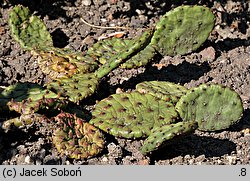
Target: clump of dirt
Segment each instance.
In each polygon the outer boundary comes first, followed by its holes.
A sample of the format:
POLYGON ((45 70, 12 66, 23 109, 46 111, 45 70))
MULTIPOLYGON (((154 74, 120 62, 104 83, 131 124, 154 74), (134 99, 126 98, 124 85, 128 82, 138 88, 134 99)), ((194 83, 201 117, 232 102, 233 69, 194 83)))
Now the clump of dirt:
MULTIPOLYGON (((250 164, 250 122, 249 118, 250 110, 250 39, 250 2, 245 0, 237 1, 229 1, 219 0, 217 1, 193 1, 192 4, 203 4, 211 8, 216 16, 216 25, 211 35, 204 45, 194 53, 183 56, 166 57, 158 57, 148 66, 130 70, 117 69, 110 73, 102 83, 100 89, 105 92, 99 92, 86 101, 84 108, 91 111, 96 101, 116 92, 118 88, 124 91, 129 91, 134 89, 137 83, 147 80, 163 80, 181 84, 189 88, 204 83, 212 82, 222 84, 231 88, 239 93, 244 103, 244 114, 239 123, 226 130, 215 132, 205 132, 197 131, 193 134, 170 142, 163 148, 148 156, 143 156, 139 150, 144 140, 133 140, 121 139, 106 135, 107 144, 103 152, 92 159, 80 160, 69 159, 58 153, 51 143, 50 139, 51 131, 35 126, 21 130, 17 129, 6 132, 0 131, 0 164, 32 164, 36 165, 45 164, 136 164, 142 165, 155 164, 189 164, 193 165, 208 164, 218 165, 225 164, 250 164)), ((22 50, 19 45, 11 36, 8 24, 8 11, 19 2, 41 17, 52 35, 55 47, 65 47, 84 52, 102 35, 119 31, 92 27, 82 22, 80 17, 91 24, 101 26, 116 26, 131 27, 126 33, 126 38, 132 38, 146 29, 155 25, 156 21, 167 11, 174 7, 184 4, 190 4, 190 1, 177 1, 149 0, 138 1, 132 0, 74 0, 47 0, 45 4, 41 1, 19 0, 7 0, 0 10, 0 85, 5 86, 20 82, 34 82, 42 84, 46 81, 46 76, 40 70, 37 64, 37 60, 32 57, 29 52, 22 50)))

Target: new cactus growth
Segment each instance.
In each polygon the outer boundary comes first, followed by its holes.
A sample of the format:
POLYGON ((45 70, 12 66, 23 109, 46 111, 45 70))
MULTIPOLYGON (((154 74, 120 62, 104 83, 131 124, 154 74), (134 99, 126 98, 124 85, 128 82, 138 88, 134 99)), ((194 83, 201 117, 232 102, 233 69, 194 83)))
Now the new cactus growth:
POLYGON ((23 48, 27 50, 42 49, 46 49, 50 47, 53 47, 53 41, 49 32, 48 32, 46 27, 39 17, 32 15, 28 8, 24 7, 20 5, 17 5, 10 11, 9 16, 9 23, 12 34, 16 41, 18 41, 22 47, 23 48))
POLYGON ((194 121, 198 122, 198 129, 205 131, 214 131, 228 128, 230 126, 238 121, 243 113, 243 107, 241 99, 239 95, 234 91, 226 87, 219 85, 213 84, 209 85, 203 84, 190 90, 183 96, 179 100, 176 105, 176 109, 179 113, 180 117, 185 121, 194 121))
POLYGON ((142 94, 138 92, 134 92, 130 93, 126 93, 116 94, 112 95, 105 99, 99 102, 92 113, 92 118, 89 123, 92 124, 104 131, 110 134, 118 137, 129 138, 141 138, 146 137, 149 135, 152 128, 157 125, 157 126, 174 123, 177 117, 177 113, 172 105, 151 95, 147 94, 142 94))
POLYGON ((70 158, 81 159, 93 157, 102 151, 104 147, 105 142, 104 137, 100 130, 99 130, 92 125, 79 118, 74 115, 67 113, 61 113, 54 118, 56 122, 57 128, 53 132, 52 141, 55 146, 60 153, 69 157, 70 158))
POLYGON ((155 31, 150 44, 155 47, 155 48, 160 54, 172 56, 177 55, 181 55, 189 53, 195 50, 201 46, 205 41, 208 37, 214 26, 215 17, 209 8, 201 6, 191 6, 185 5, 187 6, 181 6, 174 9, 166 13, 160 20, 156 25, 155 31))
POLYGON ((180 122, 173 124, 168 125, 164 125, 160 127, 155 127, 151 132, 147 139, 144 142, 140 150, 142 154, 147 154, 157 149, 161 146, 168 140, 175 138, 175 137, 191 133, 197 128, 197 124, 194 120, 193 122, 180 122))
POLYGON ((171 102, 174 104, 176 104, 180 97, 184 95, 187 91, 187 89, 183 86, 169 82, 165 81, 144 81, 146 82, 142 82, 136 85, 136 90, 139 92, 143 93, 147 93, 169 102, 171 102))

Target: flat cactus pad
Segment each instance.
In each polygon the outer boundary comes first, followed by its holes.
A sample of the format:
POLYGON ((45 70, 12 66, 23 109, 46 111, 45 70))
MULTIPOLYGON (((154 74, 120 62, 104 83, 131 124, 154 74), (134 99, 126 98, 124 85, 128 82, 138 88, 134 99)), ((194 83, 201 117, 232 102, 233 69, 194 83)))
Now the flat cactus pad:
POLYGON ((155 46, 155 49, 164 56, 165 55, 173 56, 176 55, 181 55, 189 53, 195 50, 201 46, 205 41, 208 37, 214 26, 215 17, 208 7, 200 6, 191 6, 185 5, 187 6, 181 6, 174 9, 166 13, 160 20, 156 25, 156 29, 152 38, 151 42, 152 46, 155 46))
POLYGON ((172 105, 151 95, 147 94, 142 94, 138 92, 128 93, 114 94, 103 100, 98 103, 92 113, 92 118, 89 123, 92 124, 104 131, 114 136, 126 138, 140 138, 145 137, 149 135, 152 128, 156 125, 170 124, 176 121, 177 115, 176 111, 172 105))
POLYGON ((144 141, 143 145, 140 150, 142 154, 146 154, 151 152, 159 148, 162 144, 168 140, 175 138, 177 136, 183 135, 185 134, 192 133, 197 127, 197 123, 193 121, 194 122, 179 122, 174 124, 166 125, 160 127, 156 127, 153 129, 152 129, 151 133, 148 138, 144 141))
POLYGON ((92 73, 87 73, 85 74, 76 74, 69 78, 54 79, 53 81, 47 83, 46 86, 49 89, 56 92, 56 93, 66 97, 71 101, 77 103, 81 100, 93 94, 96 90, 99 84, 99 79, 92 73))
POLYGON ((70 158, 81 159, 93 157, 102 151, 105 143, 104 136, 101 131, 96 128, 92 125, 77 117, 71 114, 67 113, 61 113, 55 117, 55 121, 57 121, 57 128, 53 132, 52 141, 55 146, 60 153, 69 157, 70 158))
POLYGON ((129 59, 119 67, 124 68, 128 68, 126 69, 136 68, 147 65, 154 57, 156 53, 156 51, 154 47, 150 45, 147 45, 144 49, 140 51, 129 59))
POLYGON ((146 93, 150 94, 159 98, 175 104, 179 99, 179 98, 187 92, 187 89, 183 86, 169 82, 165 81, 144 81, 146 82, 142 82, 136 85, 136 89, 137 91, 142 93, 146 93))
POLYGON ((228 128, 239 120, 243 113, 243 105, 240 96, 234 91, 226 87, 219 85, 213 84, 209 85, 203 84, 198 87, 196 87, 188 91, 186 95, 182 96, 176 105, 176 109, 179 113, 181 118, 185 121, 198 121, 198 130, 210 131, 214 131, 228 128))
POLYGON ((16 41, 18 41, 22 47, 23 48, 27 50, 39 49, 46 49, 49 47, 53 47, 53 41, 51 36, 46 27, 39 17, 35 16, 30 13, 29 9, 21 5, 17 5, 10 11, 9 16, 9 23, 12 34, 16 41))
POLYGON ((99 41, 89 48, 86 54, 87 57, 90 57, 90 59, 94 59, 102 64, 104 64, 108 62, 112 57, 129 48, 133 42, 133 40, 126 40, 119 38, 114 37, 112 38, 106 39, 99 41))

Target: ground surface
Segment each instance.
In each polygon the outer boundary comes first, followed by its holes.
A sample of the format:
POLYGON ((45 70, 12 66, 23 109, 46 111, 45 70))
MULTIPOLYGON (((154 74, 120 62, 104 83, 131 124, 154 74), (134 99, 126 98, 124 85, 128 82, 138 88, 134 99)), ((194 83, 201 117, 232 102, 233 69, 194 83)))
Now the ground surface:
MULTIPOLYGON (((107 143, 103 152, 96 157, 86 160, 74 160, 61 156, 42 133, 41 129, 28 129, 5 132, 0 132, 0 164, 7 164, 137 164, 246 164, 250 163, 250 81, 250 1, 233 1, 219 0, 217 1, 203 1, 197 3, 207 5, 216 15, 216 25, 209 39, 200 49, 193 53, 185 56, 165 57, 159 57, 155 61, 155 65, 151 64, 146 67, 132 70, 116 70, 109 74, 99 90, 106 90, 103 94, 96 95, 86 102, 86 108, 91 109, 95 101, 115 92, 118 87, 125 91, 134 89, 136 83, 146 80, 164 80, 182 84, 187 87, 191 87, 208 82, 220 83, 233 89, 239 93, 244 103, 244 114, 239 123, 226 130, 217 132, 205 132, 195 131, 195 133, 170 144, 149 156, 140 155, 139 149, 143 140, 136 140, 116 139, 110 136, 107 137, 107 143)), ((155 22, 168 10, 179 5, 188 3, 181 1, 177 4, 167 3, 162 0, 139 1, 133 0, 44 0, 37 1, 25 0, 10 0, 3 4, 0 10, 0 86, 6 86, 18 82, 35 82, 43 84, 46 77, 39 69, 35 59, 31 57, 30 53, 22 50, 19 45, 11 37, 8 25, 8 10, 16 4, 20 3, 30 8, 32 12, 36 12, 46 24, 47 27, 52 34, 55 46, 71 48, 78 51, 84 51, 95 42, 103 33, 111 33, 120 30, 109 30, 93 28, 81 22, 80 17, 92 24, 104 26, 127 26, 132 28, 125 35, 129 38, 141 33, 146 28, 154 26, 155 22)))

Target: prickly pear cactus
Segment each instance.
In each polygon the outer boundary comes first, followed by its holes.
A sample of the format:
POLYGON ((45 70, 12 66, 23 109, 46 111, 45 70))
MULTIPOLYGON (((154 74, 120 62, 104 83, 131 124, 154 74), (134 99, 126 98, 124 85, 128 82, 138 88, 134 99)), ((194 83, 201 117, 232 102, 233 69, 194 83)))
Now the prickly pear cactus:
POLYGON ((144 59, 149 59, 153 57, 155 51, 153 47, 147 47, 151 39, 153 31, 152 29, 148 29, 140 36, 132 40, 116 38, 115 37, 108 39, 103 40, 98 42, 91 47, 86 53, 86 57, 91 57, 88 59, 94 59, 102 64, 109 62, 113 59, 111 58, 122 53, 129 49, 137 42, 143 42, 140 46, 140 48, 136 50, 133 54, 128 57, 123 56, 125 60, 125 62, 119 67, 124 68, 135 68, 140 66, 144 63, 140 63, 146 60, 144 59))
POLYGON ((164 100, 165 100, 174 104, 176 104, 180 97, 184 95, 187 91, 187 89, 183 86, 169 82, 165 81, 144 81, 146 82, 142 82, 136 85, 136 89, 138 92, 151 94, 152 95, 164 100))
POLYGON ((98 66, 97 62, 93 61, 93 59, 89 61, 82 55, 80 53, 76 53, 72 51, 65 49, 54 48, 49 51, 41 51, 37 53, 36 54, 38 58, 38 63, 43 73, 45 73, 49 78, 51 80, 59 78, 69 78, 73 76, 74 74, 81 73, 83 74, 89 72, 93 72, 96 68, 97 70, 98 66))
POLYGON ((197 124, 194 120, 193 122, 180 122, 173 124, 168 125, 164 125, 160 127, 156 127, 153 129, 152 130, 149 136, 144 142, 140 150, 142 154, 147 154, 157 149, 161 146, 163 145, 163 143, 178 136, 179 136, 191 133, 197 128, 197 124))
POLYGON ((137 92, 128 93, 114 94, 103 100, 98 103, 92 113, 92 118, 89 123, 92 124, 104 131, 112 135, 117 137, 130 138, 142 138, 148 136, 150 133, 152 128, 157 125, 158 126, 174 123, 177 117, 177 113, 172 105, 158 98, 148 94, 142 94, 137 92))
POLYGON ((36 16, 31 14, 31 13, 28 8, 24 7, 21 5, 17 5, 10 11, 9 16, 9 25, 12 32, 12 36, 16 39, 15 40, 19 42, 23 49, 30 50, 38 49, 40 50, 50 48, 48 47, 53 47, 53 42, 51 36, 43 22, 36 16))
POLYGON ((114 69, 121 65, 123 63, 124 63, 131 57, 139 51, 143 49, 148 43, 149 37, 151 36, 152 32, 152 30, 148 29, 150 30, 145 31, 142 35, 131 42, 130 41, 130 46, 126 49, 125 49, 114 56, 108 61, 99 68, 96 72, 97 77, 101 78, 109 73, 114 69))
POLYGON ((69 157, 70 158, 80 159, 89 158, 96 155, 102 151, 104 147, 105 142, 104 140, 104 136, 101 131, 96 128, 92 125, 77 117, 71 114, 67 113, 61 113, 55 117, 55 121, 57 121, 57 128, 53 132, 52 142, 60 153, 69 157))
POLYGON ((77 103, 81 100, 91 95, 95 92, 98 87, 99 83, 99 78, 98 80, 97 76, 92 73, 88 73, 86 74, 76 74, 69 78, 54 79, 53 81, 47 83, 46 85, 47 89, 52 89, 50 90, 54 91, 62 96, 67 97, 67 99, 73 102, 77 103))
POLYGON ((225 129, 229 127, 238 121, 243 113, 243 105, 240 96, 234 91, 226 87, 219 85, 214 84, 208 85, 203 84, 190 90, 183 96, 179 100, 176 105, 176 109, 179 113, 180 117, 185 121, 194 121, 198 122, 198 129, 205 131, 213 131, 225 129))
POLYGON ((144 48, 144 49, 140 51, 129 59, 119 67, 129 69, 133 68, 137 68, 143 66, 144 66, 151 61, 154 57, 156 53, 156 51, 154 47, 150 45, 149 45, 144 48))
POLYGON ((5 108, 5 110, 13 110, 21 114, 28 114, 36 112, 42 109, 47 109, 45 110, 51 111, 56 110, 62 108, 66 105, 66 100, 58 95, 50 91, 45 89, 39 85, 31 83, 16 83, 18 84, 11 85, 2 91, 0 95, 1 105, 9 108, 5 108))
POLYGON ((155 31, 151 41, 151 45, 155 47, 156 50, 164 56, 165 55, 173 56, 176 55, 181 55, 189 53, 195 50, 201 46, 205 41, 208 37, 214 26, 215 17, 211 11, 207 7, 201 6, 192 6, 184 5, 186 6, 181 6, 174 9, 166 13, 160 20, 156 25, 155 31))
POLYGON ((127 49, 132 45, 133 41, 134 40, 130 40, 113 37, 113 38, 106 39, 99 41, 89 48, 86 54, 86 58, 87 56, 90 60, 93 59, 94 59, 102 64, 104 64, 109 61, 112 57, 127 49))
POLYGON ((55 79, 52 81, 47 83, 46 86, 47 88, 52 90, 63 96, 67 96, 70 101, 78 103, 81 100, 91 95, 95 92, 99 85, 100 80, 114 69, 116 68, 135 52, 136 52, 142 48, 147 40, 148 35, 147 36, 147 32, 140 37, 138 41, 136 41, 127 49, 119 53, 112 57, 109 61, 105 63, 96 70, 95 72, 91 73, 81 74, 83 73, 78 73, 69 78, 65 77, 55 79))

